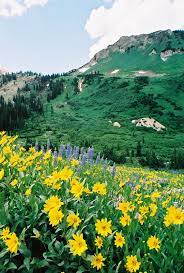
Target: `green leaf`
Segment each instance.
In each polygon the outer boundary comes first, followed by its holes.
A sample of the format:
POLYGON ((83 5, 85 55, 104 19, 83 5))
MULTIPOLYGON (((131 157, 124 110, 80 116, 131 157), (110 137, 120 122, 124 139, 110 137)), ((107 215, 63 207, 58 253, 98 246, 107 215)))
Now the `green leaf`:
POLYGON ((118 273, 120 269, 120 267, 122 263, 122 262, 121 260, 118 264, 117 268, 116 269, 115 273, 118 273))
POLYGON ((8 250, 6 248, 4 251, 3 249, 0 253, 0 258, 4 257, 8 252, 8 250))
POLYGON ((10 270, 17 269, 17 266, 12 262, 11 262, 7 265, 6 266, 6 270, 10 270))
POLYGON ((27 257, 23 260, 25 261, 23 262, 27 270, 29 271, 30 267, 30 259, 31 258, 27 257))
POLYGON ((31 257, 31 251, 29 250, 25 244, 21 244, 20 252, 23 256, 28 258, 31 257))
POLYGON ((82 266, 81 265, 76 273, 81 273, 86 272, 86 269, 82 266))

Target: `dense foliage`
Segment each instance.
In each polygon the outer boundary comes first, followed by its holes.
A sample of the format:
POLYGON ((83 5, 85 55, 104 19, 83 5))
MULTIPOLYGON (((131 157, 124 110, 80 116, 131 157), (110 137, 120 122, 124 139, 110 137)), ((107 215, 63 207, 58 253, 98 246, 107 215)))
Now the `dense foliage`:
POLYGON ((1 111, 0 120, 0 130, 10 130, 19 129, 23 127, 25 123, 25 120, 32 116, 36 113, 38 115, 42 115, 44 111, 44 102, 52 100, 63 93, 63 80, 57 78, 60 78, 60 74, 44 75, 46 76, 36 74, 31 72, 24 73, 20 72, 16 74, 15 73, 9 74, 1 75, 2 79, 2 83, 0 84, 5 86, 10 81, 15 81, 22 77, 34 76, 33 80, 27 83, 26 80, 24 87, 17 89, 17 95, 13 96, 12 100, 5 101, 4 97, 0 95, 0 113, 1 111))
POLYGON ((17 77, 16 73, 10 73, 12 74, 8 73, 6 74, 0 74, 0 87, 4 84, 6 84, 11 81, 13 80, 14 82, 17 78, 17 77))
POLYGON ((43 105, 39 97, 37 95, 37 97, 32 94, 28 97, 19 94, 15 96, 14 95, 12 103, 11 101, 6 102, 3 96, 0 96, 0 130, 6 129, 7 130, 11 130, 22 127, 24 123, 24 120, 33 114, 33 112, 37 112, 39 114, 43 113, 43 105))
POLYGON ((67 159, 58 157, 50 152, 37 151, 32 147, 27 151, 15 142, 17 137, 9 137, 3 131, 0 135, 0 265, 0 273, 11 272, 59 273, 90 272, 141 272, 164 273, 182 273, 184 269, 183 264, 184 214, 182 210, 183 202, 182 188, 184 179, 183 174, 172 174, 168 172, 158 172, 135 168, 119 168, 112 176, 110 168, 106 170, 102 165, 81 165, 81 162, 73 158, 67 159))

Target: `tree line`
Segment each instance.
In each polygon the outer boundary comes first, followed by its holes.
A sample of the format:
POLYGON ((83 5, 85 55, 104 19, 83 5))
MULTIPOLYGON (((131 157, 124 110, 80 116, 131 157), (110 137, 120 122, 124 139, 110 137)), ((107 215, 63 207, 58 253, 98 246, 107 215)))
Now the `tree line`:
POLYGON ((143 138, 143 142, 139 141, 138 141, 136 146, 135 149, 129 149, 128 147, 124 150, 122 150, 120 146, 118 144, 113 146, 111 146, 105 145, 102 149, 102 155, 109 160, 118 164, 123 164, 128 163, 132 164, 136 162, 140 165, 144 167, 147 167, 155 169, 163 169, 165 168, 178 170, 176 169, 184 169, 184 150, 182 149, 173 149, 172 153, 166 158, 162 157, 163 156, 158 155, 154 148, 150 149, 145 149, 144 146, 144 140, 143 138))
POLYGON ((0 74, 0 87, 1 87, 5 84, 6 84, 11 81, 14 81, 18 78, 17 77, 16 73, 7 73, 5 74, 0 74))
POLYGON ((23 73, 19 72, 18 74, 14 74, 16 73, 2 75, 3 80, 2 84, 6 84, 9 81, 16 80, 17 76, 24 76, 22 75, 31 76, 35 76, 34 82, 28 83, 25 82, 25 86, 22 89, 18 88, 17 93, 11 101, 5 101, 4 97, 0 95, 0 130, 12 130, 24 127, 25 119, 30 118, 33 113, 43 114, 44 110, 43 104, 45 95, 48 102, 56 97, 61 94, 64 90, 64 80, 62 79, 60 74, 44 75, 40 75, 30 72, 23 73))
POLYGON ((29 117, 30 117, 33 112, 36 112, 40 114, 43 113, 43 105, 41 101, 40 97, 36 97, 33 93, 28 97, 19 94, 15 96, 14 96, 12 101, 10 101, 6 102, 3 96, 0 96, 0 130, 12 130, 20 128, 24 125, 24 120, 29 117))

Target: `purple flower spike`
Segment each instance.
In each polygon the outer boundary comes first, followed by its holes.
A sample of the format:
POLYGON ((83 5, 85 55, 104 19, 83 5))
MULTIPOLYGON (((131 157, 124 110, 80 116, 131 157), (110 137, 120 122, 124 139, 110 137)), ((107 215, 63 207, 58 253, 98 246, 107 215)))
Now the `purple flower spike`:
POLYGON ((55 147, 54 154, 54 165, 57 165, 58 157, 58 153, 55 147))
POLYGON ((38 140, 37 142, 36 140, 35 147, 35 149, 38 153, 39 149, 38 140))

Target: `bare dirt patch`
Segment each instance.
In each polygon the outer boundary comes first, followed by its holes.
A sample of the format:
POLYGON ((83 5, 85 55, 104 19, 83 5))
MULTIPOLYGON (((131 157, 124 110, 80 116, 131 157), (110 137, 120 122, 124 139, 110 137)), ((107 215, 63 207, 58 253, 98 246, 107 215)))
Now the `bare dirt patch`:
POLYGON ((17 80, 8 82, 9 83, 5 84, 1 87, 0 88, 0 96, 3 96, 6 101, 11 100, 13 99, 13 95, 14 97, 17 93, 18 88, 21 89, 28 83, 32 82, 33 81, 35 77, 33 76, 19 76, 18 75, 17 80))

